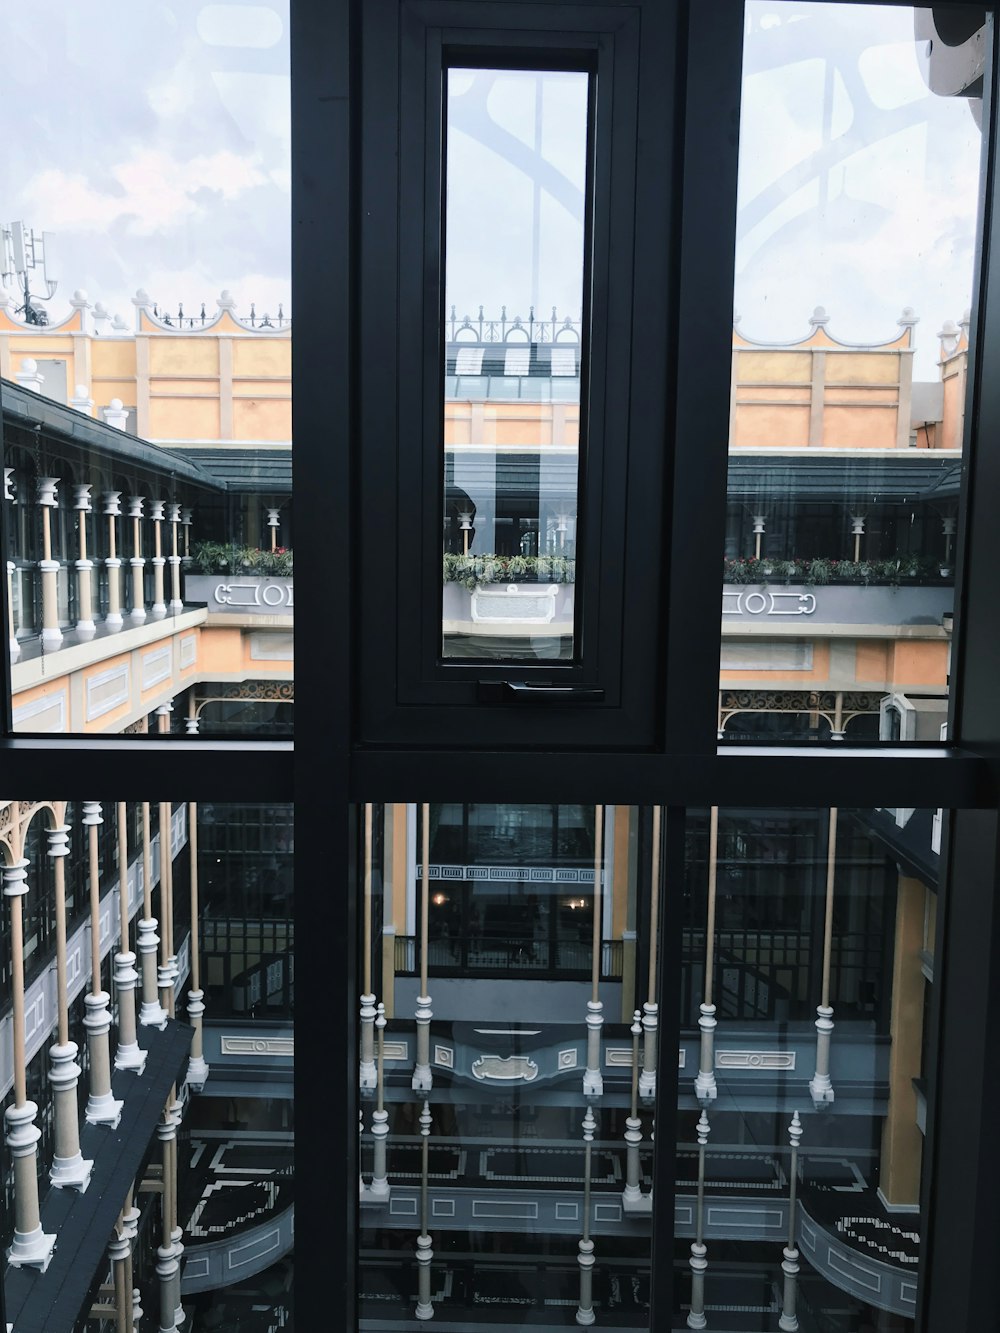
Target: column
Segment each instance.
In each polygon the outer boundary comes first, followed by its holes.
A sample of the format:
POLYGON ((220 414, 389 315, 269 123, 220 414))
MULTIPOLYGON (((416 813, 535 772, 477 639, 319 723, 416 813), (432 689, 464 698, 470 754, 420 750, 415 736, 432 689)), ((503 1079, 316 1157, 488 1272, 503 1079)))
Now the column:
POLYGON ((209 1067, 204 1058, 203 1035, 204 993, 200 986, 200 941, 199 926, 200 920, 197 815, 197 803, 188 803, 188 840, 190 863, 190 909, 191 923, 190 946, 190 982, 186 1006, 189 1021, 194 1030, 186 1077, 186 1085, 197 1093, 202 1090, 209 1074, 209 1067))
POLYGON ((173 1195, 174 1185, 171 1169, 171 1148, 176 1138, 176 1124, 169 1107, 165 1107, 162 1120, 156 1128, 162 1151, 163 1189, 161 1196, 161 1243, 157 1250, 156 1274, 159 1280, 159 1333, 176 1333, 176 1312, 179 1301, 180 1277, 180 1266, 173 1239, 173 1195))
POLYGON ((93 618, 92 573, 93 563, 87 556, 87 516, 92 510, 90 493, 92 488, 89 484, 74 485, 74 507, 78 514, 79 532, 79 558, 75 562, 78 584, 78 616, 76 626, 76 634, 81 640, 86 641, 94 637, 95 625, 93 618))
POLYGON ((98 828, 103 822, 100 802, 83 802, 83 821, 88 833, 89 854, 91 965, 91 990, 85 997, 86 1016, 83 1021, 88 1033, 89 1075, 89 1094, 86 1112, 87 1123, 102 1123, 116 1127, 120 1119, 122 1102, 113 1097, 111 1089, 111 1063, 109 1033, 111 1024, 110 997, 101 987, 100 934, 100 890, 98 856, 98 828))
POLYGON ((141 1217, 140 1210, 134 1205, 135 1191, 134 1185, 128 1191, 121 1217, 123 1235, 129 1243, 129 1251, 126 1257, 125 1268, 126 1291, 130 1306, 132 1323, 129 1327, 133 1330, 142 1318, 142 1312, 140 1302, 140 1294, 137 1288, 133 1287, 133 1247, 138 1235, 138 1225, 141 1217))
POLYGON ((597 1097, 603 1095, 603 1079, 601 1071, 601 1054, 600 1041, 603 1022, 603 1007, 599 995, 602 931, 603 841, 604 806, 598 804, 595 808, 594 881, 592 939, 592 993, 587 1005, 587 1062, 583 1078, 583 1092, 585 1097, 597 1097))
POLYGON ((171 615, 179 615, 183 610, 180 579, 181 558, 178 549, 178 527, 181 515, 181 506, 176 503, 170 503, 168 507, 168 517, 171 527, 171 555, 167 557, 170 567, 170 577, 171 597, 169 609, 171 615))
POLYGON ((833 1009, 830 1005, 830 989, 836 849, 838 813, 836 807, 829 810, 826 889, 821 1002, 817 1009, 817 1043, 815 1075, 810 1081, 810 1093, 817 1109, 832 1103, 835 1096, 830 1077, 830 1043, 833 1030, 833 1009))
POLYGON ((153 619, 163 618, 167 612, 164 597, 164 572, 165 560, 162 553, 162 525, 164 521, 165 501, 152 499, 150 515, 153 523, 154 537, 154 555, 152 560, 154 575, 154 599, 150 614, 153 619))
POLYGON ((112 1239, 108 1247, 108 1256, 112 1265, 114 1293, 115 1323, 116 1333, 131 1333, 134 1326, 132 1320, 133 1304, 131 1287, 127 1280, 127 1265, 131 1255, 131 1243, 122 1230, 121 1218, 112 1235, 112 1239))
POLYGON ((121 560, 117 553, 117 530, 116 519, 121 513, 120 503, 121 491, 106 491, 104 495, 104 513, 108 519, 109 555, 105 562, 108 581, 108 609, 104 623, 107 628, 114 630, 122 627, 120 575, 121 560))
POLYGON ((641 1121, 638 1115, 639 1075, 639 1038, 643 1032, 640 1011, 636 1009, 631 1030, 633 1040, 632 1047, 631 1114, 626 1120, 626 1183, 623 1193, 623 1206, 626 1213, 651 1213, 652 1196, 643 1194, 641 1188, 639 1149, 642 1140, 641 1121))
POLYGON ((170 732, 171 726, 171 721, 170 716, 174 705, 170 702, 158 706, 154 711, 157 718, 157 731, 161 734, 166 734, 170 732))
POLYGON ((584 1176, 583 1229, 581 1239, 578 1243, 578 1263, 580 1271, 580 1296, 575 1318, 579 1325, 591 1325, 596 1321, 593 1306, 593 1269, 595 1262, 593 1242, 590 1237, 592 1149, 596 1123, 592 1107, 588 1105, 583 1123, 584 1139, 584 1176))
POLYGON ((14 1104, 6 1109, 6 1140, 14 1171, 14 1224, 13 1241, 7 1252, 8 1261, 14 1266, 30 1266, 45 1270, 51 1257, 56 1236, 43 1232, 40 1220, 37 1174, 37 1144, 41 1135, 34 1122, 38 1107, 26 1097, 26 1063, 23 918, 22 898, 27 891, 26 875, 28 859, 18 856, 3 868, 3 892, 10 905, 11 937, 12 1027, 14 1072, 14 1104))
POLYGON ((193 519, 193 512, 192 508, 182 507, 181 514, 181 521, 184 532, 184 553, 182 559, 186 561, 191 558, 190 547, 190 538, 193 519))
POLYGON ((267 525, 270 530, 270 547, 271 551, 275 551, 277 547, 277 537, 280 521, 278 508, 267 508, 267 525))
POLYGON ((129 501, 129 516, 132 520, 132 556, 129 561, 132 572, 132 608, 130 614, 130 621, 136 625, 144 623, 146 619, 146 611, 144 601, 143 573, 145 561, 142 555, 141 520, 143 515, 143 496, 133 495, 129 501))
POLYGON ((759 560, 761 556, 762 538, 765 531, 765 515, 757 513, 753 515, 753 532, 755 540, 755 546, 754 557, 759 560))
POLYGON ((434 1309, 431 1299, 431 1264, 433 1259, 432 1240, 428 1233, 428 1152, 431 1117, 428 1101, 424 1100, 420 1118, 420 1126, 422 1155, 421 1178, 421 1230, 416 1242, 416 1258, 418 1266, 418 1300, 414 1316, 419 1320, 433 1319, 434 1309))
POLYGON ((373 1167, 372 1180, 368 1192, 369 1197, 386 1200, 391 1192, 387 1178, 386 1157, 388 1130, 388 1114, 384 1107, 384 1033, 386 1025, 385 1006, 379 1002, 375 1024, 377 1031, 377 1108, 373 1115, 372 1135, 373 1141, 373 1167))
POLYGON ((166 1011, 159 1002, 157 968, 157 955, 160 942, 157 933, 157 920, 152 917, 152 882, 150 828, 150 803, 143 802, 141 808, 142 832, 142 864, 143 906, 142 917, 137 928, 137 947, 141 962, 141 974, 142 996, 139 1021, 144 1026, 152 1026, 161 1030, 165 1028, 168 1016, 166 1011))
MULTIPOLYGON (((20 654, 20 647, 17 640, 15 623, 13 590, 16 565, 13 561, 6 561, 7 589, 7 609, 9 644, 9 658, 12 663, 16 661, 20 654)), ((3 467, 3 499, 12 501, 15 497, 12 487, 12 479, 14 471, 13 467, 3 467)))
POLYGON ((702 1109, 697 1126, 697 1134, 699 1149, 699 1164, 696 1215, 696 1235, 691 1247, 691 1256, 689 1262, 692 1272, 692 1292, 691 1305, 687 1320, 688 1326, 695 1329, 706 1328, 707 1322, 704 1312, 704 1283, 707 1266, 707 1248, 704 1243, 704 1209, 705 1153, 710 1127, 706 1112, 702 1109))
POLYGON ((57 1001, 57 1038, 49 1053, 51 1066, 48 1077, 53 1089, 54 1140, 53 1159, 48 1178, 53 1186, 84 1191, 89 1183, 94 1162, 81 1158, 77 1087, 82 1071, 76 1060, 78 1046, 69 1039, 69 1023, 65 878, 65 859, 69 852, 69 825, 60 825, 47 829, 48 853, 54 868, 56 933, 57 1001))
POLYGON ((788 1130, 790 1143, 789 1196, 789 1206, 787 1244, 783 1251, 783 1292, 782 1311, 778 1326, 782 1333, 794 1333, 799 1327, 796 1311, 797 1281, 799 1270, 798 1260, 799 1256, 795 1241, 796 1229, 796 1208, 798 1147, 803 1132, 797 1109, 788 1130))
POLYGON ((897 883, 889 1029, 891 1036, 888 1066, 888 1107, 882 1126, 878 1195, 887 1210, 916 1211, 919 1204, 923 1137, 917 1122, 917 1100, 912 1078, 921 1070, 925 981, 920 952, 925 948, 926 912, 936 897, 920 880, 900 874, 897 883))
POLYGON ((699 1027, 701 1032, 699 1070, 695 1083, 695 1095, 703 1105, 718 1096, 714 1068, 714 1035, 716 1023, 713 999, 716 898, 717 876, 718 807, 712 806, 710 811, 709 844, 708 895, 706 931, 706 951, 704 993, 704 1000, 700 1007, 699 1027))
POLYGON ((20 655, 20 646, 17 638, 14 612, 13 583, 16 567, 13 561, 6 561, 8 630, 9 640, 9 658, 11 663, 16 662, 20 655))
POLYGON ((172 804, 160 802, 159 807, 160 893, 161 917, 160 962, 158 970, 158 984, 161 1004, 171 1018, 175 1016, 175 986, 177 975, 177 961, 174 953, 173 924, 171 819, 172 804))
POLYGON ((655 1099, 656 1084, 658 1006, 657 1002, 658 918, 660 882, 661 806, 654 806, 652 814, 652 846, 649 931, 648 950, 649 954, 648 991, 647 1001, 643 1005, 643 1065, 639 1083, 640 1096, 644 1099, 655 1099))
POLYGON ((118 891, 120 940, 119 951, 116 955, 114 979, 118 1005, 118 1042, 114 1063, 116 1069, 130 1069, 141 1075, 146 1063, 146 1052, 139 1047, 137 1040, 135 993, 138 981, 138 974, 135 968, 136 956, 130 949, 130 919, 128 897, 127 811, 125 802, 117 802, 117 828, 119 887, 118 891))
MULTIPOLYGON (((375 1088, 377 1080, 374 1052, 374 1026, 376 1015, 375 1003, 377 998, 372 991, 371 953, 372 949, 372 830, 373 812, 371 803, 366 803, 364 808, 363 937, 363 992, 360 998, 360 1065, 359 1086, 362 1091, 369 1091, 375 1088)), ((423 988, 426 994, 426 982, 423 988)))
POLYGON ((192 686, 188 693, 187 710, 187 715, 185 719, 185 724, 186 734, 191 735, 195 735, 199 734, 199 719, 197 711, 197 701, 194 687, 192 686))
POLYGON ((416 1061, 411 1083, 413 1091, 431 1091, 433 1081, 429 1058, 429 1030, 432 1017, 431 998, 428 993, 429 884, 429 805, 425 803, 421 805, 422 825, 421 913, 420 920, 420 993, 417 998, 415 1014, 416 1022, 416 1061))
POLYGON ((57 489, 60 479, 56 477, 38 477, 37 482, 37 502, 41 510, 42 524, 43 556, 39 564, 42 582, 42 617, 43 623, 41 638, 43 650, 54 650, 61 644, 63 636, 58 624, 58 595, 57 580, 59 563, 52 559, 52 544, 50 511, 57 506, 57 489))
POLYGON ((851 532, 854 539, 853 550, 853 562, 858 563, 861 557, 861 541, 865 531, 865 515, 851 515, 851 532))

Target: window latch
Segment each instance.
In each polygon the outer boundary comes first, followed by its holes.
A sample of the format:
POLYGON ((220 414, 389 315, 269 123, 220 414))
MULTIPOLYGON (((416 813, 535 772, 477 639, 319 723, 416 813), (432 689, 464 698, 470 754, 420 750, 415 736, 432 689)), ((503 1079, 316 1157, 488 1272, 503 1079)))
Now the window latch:
POLYGON ((479 681, 477 698, 480 703, 547 707, 555 705, 564 707, 604 702, 605 692, 603 688, 545 683, 531 683, 521 680, 479 681))

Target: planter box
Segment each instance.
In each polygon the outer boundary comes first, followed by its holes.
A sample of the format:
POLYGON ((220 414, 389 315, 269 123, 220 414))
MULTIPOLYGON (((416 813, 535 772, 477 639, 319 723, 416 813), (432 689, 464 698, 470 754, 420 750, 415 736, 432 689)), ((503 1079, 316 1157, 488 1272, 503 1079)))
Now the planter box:
POLYGON ((184 582, 184 598, 187 603, 206 603, 210 614, 259 615, 291 615, 293 611, 293 578, 246 574, 218 574, 208 575, 187 573, 184 582))
POLYGON ((776 583, 723 584, 722 624, 743 623, 799 623, 804 631, 810 622, 822 624, 942 626, 942 617, 953 610, 954 590, 951 586, 929 585, 870 586, 833 584, 825 585, 780 584, 776 583))
POLYGON ((555 634, 572 634, 575 585, 532 582, 486 584, 471 590, 458 583, 445 584, 443 590, 443 620, 445 633, 476 633, 494 635, 522 635, 542 627, 555 634))

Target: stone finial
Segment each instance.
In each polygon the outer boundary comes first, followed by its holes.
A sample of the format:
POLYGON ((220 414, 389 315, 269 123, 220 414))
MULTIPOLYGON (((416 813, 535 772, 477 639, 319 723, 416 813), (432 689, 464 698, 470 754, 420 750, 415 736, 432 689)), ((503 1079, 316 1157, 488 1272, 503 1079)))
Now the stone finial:
POLYGON ((152 305, 151 299, 144 288, 139 288, 131 299, 133 305, 139 308, 144 308, 152 305))
POLYGON ((971 323, 971 310, 967 307, 963 312, 961 319, 958 322, 964 340, 968 343, 971 323))
POLYGON ((127 425, 128 415, 120 398, 114 397, 107 408, 103 409, 105 420, 108 425, 124 431, 127 425))
POLYGON ((117 332, 128 332, 128 326, 126 322, 120 314, 116 313, 113 318, 111 327, 117 332))
POLYGON ((231 293, 227 288, 221 291, 216 303, 220 311, 228 311, 233 312, 236 308, 236 303, 231 293))
POLYGON ((952 356, 957 351, 961 332, 955 322, 949 319, 945 321, 937 336, 941 341, 941 348, 942 356, 946 358, 952 356))
POLYGON ((911 306, 905 306, 897 322, 898 326, 911 329, 919 322, 920 318, 911 306))
POLYGON ((70 299, 70 304, 72 308, 80 311, 90 308, 90 304, 87 293, 84 289, 76 289, 70 299))
POLYGON ((31 357, 23 357, 21 362, 19 371, 14 375, 18 384, 27 389, 40 393, 44 382, 44 376, 39 372, 36 360, 31 357))
POLYGON ((92 416, 94 405, 94 400, 89 394, 86 386, 82 384, 77 384, 74 395, 70 400, 71 406, 85 415, 92 416))
POLYGON ((814 328, 823 327, 829 323, 829 316, 826 310, 823 306, 816 306, 809 318, 809 322, 814 328))

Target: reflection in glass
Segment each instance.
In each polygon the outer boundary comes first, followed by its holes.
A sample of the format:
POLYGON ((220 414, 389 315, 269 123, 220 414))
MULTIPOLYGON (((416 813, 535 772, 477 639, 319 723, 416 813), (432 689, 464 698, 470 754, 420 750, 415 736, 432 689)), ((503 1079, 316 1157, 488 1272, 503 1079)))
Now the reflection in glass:
POLYGON ((635 927, 639 883, 635 847, 650 831, 635 809, 568 805, 432 804, 367 806, 362 817, 363 869, 359 886, 362 926, 360 1085, 362 1090, 361 1327, 373 1329, 422 1317, 470 1330, 530 1324, 649 1330, 652 1095, 655 1090, 655 1003, 641 1022, 635 927))
POLYGON ((194 4, 184 0, 82 17, 56 0, 39 0, 30 12, 5 14, 5 48, 24 85, 12 101, 4 215, 0 219, 0 340, 4 346, 2 527, 14 729, 37 733, 177 732, 189 735, 272 734, 290 728, 290 698, 273 692, 292 681, 293 540, 291 491, 289 65, 287 0, 243 6, 194 4), (118 55, 114 80, 93 80, 112 46, 118 55), (38 77, 50 91, 44 118, 31 110, 38 77))
POLYGON ((701 1326, 705 1309, 732 1329, 821 1328, 830 1333, 861 1333, 870 1329, 912 1330, 922 1226, 919 1206, 925 1108, 924 1014, 933 977, 941 811, 895 810, 714 809, 689 812, 686 833, 681 1008, 675 1325, 701 1326))
POLYGON ((447 81, 446 311, 444 358, 444 527, 443 654, 448 657, 511 659, 564 658, 573 654, 584 251, 589 76, 585 73, 450 69, 447 81))
POLYGON ((981 88, 941 77, 950 47, 934 38, 931 10, 750 0, 744 46, 729 467, 724 558, 719 733, 725 740, 940 740, 946 723, 951 624, 980 154, 981 88))

